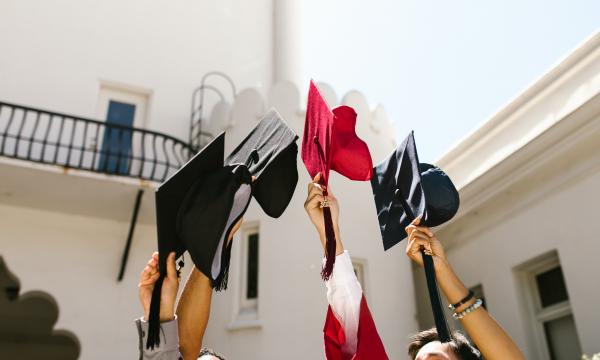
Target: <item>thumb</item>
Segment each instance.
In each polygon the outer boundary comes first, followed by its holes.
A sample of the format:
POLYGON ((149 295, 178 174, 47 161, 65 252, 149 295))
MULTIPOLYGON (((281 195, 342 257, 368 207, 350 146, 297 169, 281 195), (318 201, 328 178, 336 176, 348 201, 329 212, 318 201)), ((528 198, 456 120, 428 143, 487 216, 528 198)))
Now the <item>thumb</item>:
POLYGON ((313 182, 318 183, 319 183, 319 182, 321 178, 321 173, 319 173, 321 172, 317 173, 313 179, 313 182))
POLYGON ((422 216, 420 214, 418 217, 413 220, 412 225, 418 226, 421 222, 421 220, 422 216))
POLYGON ((176 256, 175 252, 171 252, 168 257, 167 260, 167 267, 166 265, 167 273, 167 277, 171 279, 175 279, 177 278, 177 274, 175 262, 175 256, 176 256))

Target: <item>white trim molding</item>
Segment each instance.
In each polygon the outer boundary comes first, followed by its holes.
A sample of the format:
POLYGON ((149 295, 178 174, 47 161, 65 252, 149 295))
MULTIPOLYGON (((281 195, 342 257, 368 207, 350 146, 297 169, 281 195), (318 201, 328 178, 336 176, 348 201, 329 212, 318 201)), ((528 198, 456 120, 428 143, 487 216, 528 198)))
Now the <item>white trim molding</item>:
POLYGON ((461 207, 456 217, 439 229, 449 247, 454 243, 468 240, 485 227, 489 227, 528 204, 543 198, 556 189, 571 184, 597 172, 600 168, 600 158, 596 156, 600 151, 600 71, 600 32, 587 41, 546 75, 439 160, 436 164, 448 173, 459 190, 461 199, 461 207))

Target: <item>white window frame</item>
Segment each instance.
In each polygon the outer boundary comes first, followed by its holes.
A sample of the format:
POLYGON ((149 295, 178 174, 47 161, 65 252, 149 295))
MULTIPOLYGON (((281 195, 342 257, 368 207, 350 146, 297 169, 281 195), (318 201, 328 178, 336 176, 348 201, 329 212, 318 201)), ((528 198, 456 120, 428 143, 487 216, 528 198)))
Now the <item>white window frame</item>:
POLYGON ((542 306, 538 288, 535 276, 557 267, 562 267, 556 250, 527 262, 519 267, 517 271, 523 290, 523 295, 528 316, 527 323, 531 324, 530 331, 535 344, 534 348, 537 354, 534 358, 546 359, 550 359, 549 346, 544 327, 544 323, 550 321, 569 315, 573 315, 569 300, 564 301, 544 308, 542 306))
POLYGON ((258 328, 262 327, 262 323, 259 317, 260 281, 260 255, 261 251, 260 240, 260 228, 258 222, 251 222, 249 223, 244 223, 236 235, 238 239, 234 240, 239 246, 239 281, 235 293, 233 320, 227 327, 228 330, 237 330, 251 328, 258 328), (259 277, 258 284, 259 290, 256 299, 251 299, 246 298, 247 290, 247 281, 248 253, 249 249, 248 242, 249 237, 255 234, 259 234, 259 277))
POLYGON ((363 258, 359 258, 351 257, 352 265, 358 280, 361 286, 364 295, 366 296, 367 292, 367 272, 368 274, 367 265, 367 260, 363 258))

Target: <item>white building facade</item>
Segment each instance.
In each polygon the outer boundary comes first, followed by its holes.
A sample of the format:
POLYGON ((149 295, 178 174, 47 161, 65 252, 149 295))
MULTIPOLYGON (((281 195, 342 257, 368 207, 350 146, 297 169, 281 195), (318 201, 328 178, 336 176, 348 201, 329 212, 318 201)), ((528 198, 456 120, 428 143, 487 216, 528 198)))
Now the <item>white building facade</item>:
MULTIPOLYGON (((600 266, 597 255, 600 250, 600 212, 597 205, 600 200, 600 33, 597 33, 440 159, 437 164, 450 175, 460 191, 461 207, 457 216, 438 231, 439 238, 446 245, 448 258, 466 284, 484 296, 487 308, 518 343, 528 359, 579 359, 582 353, 600 353, 600 291, 598 277, 600 266)), ((414 269, 420 327, 427 327, 434 323, 429 313, 422 270, 414 269)))
MULTIPOLYGON (((81 1, 36 2, 28 1, 3 1, 0 5, 0 38, 3 48, 0 63, 0 255, 21 283, 21 294, 38 289, 50 293, 60 310, 55 329, 69 329, 79 338, 81 359, 105 359, 108 351, 113 358, 135 358, 139 350, 133 319, 142 313, 136 293, 139 272, 156 246, 154 188, 209 137, 225 129, 227 152, 242 139, 270 107, 275 106, 289 124, 301 136, 304 120, 304 98, 307 84, 301 84, 301 1, 240 1, 209 2, 81 1), (190 112, 192 94, 202 83, 204 75, 216 70, 228 76, 214 75, 204 87, 207 98, 201 113, 196 109, 194 120, 201 118, 203 137, 192 136, 190 112), (123 255, 129 239, 129 256, 123 255)), ((288 209, 280 219, 268 218, 252 203, 234 247, 228 292, 215 295, 205 344, 233 359, 323 358, 322 329, 326 311, 325 289, 319 276, 322 249, 302 206, 309 177, 298 158, 299 185, 288 209)), ((392 358, 403 356, 408 335, 417 329, 410 264, 399 248, 383 254, 369 183, 350 182, 334 174, 331 185, 342 206, 342 236, 353 257, 381 335, 392 358)), ((395 146, 392 127, 382 108, 372 109, 364 96, 353 91, 340 98, 325 84, 319 86, 331 105, 348 104, 358 112, 357 133, 369 144, 375 163, 387 155, 395 146)))

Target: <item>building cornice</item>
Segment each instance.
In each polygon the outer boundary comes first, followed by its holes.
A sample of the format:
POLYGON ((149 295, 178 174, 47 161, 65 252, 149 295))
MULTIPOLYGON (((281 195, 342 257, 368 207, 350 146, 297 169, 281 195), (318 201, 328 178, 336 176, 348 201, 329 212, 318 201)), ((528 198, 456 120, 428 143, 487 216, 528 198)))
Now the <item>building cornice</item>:
POLYGON ((461 195, 461 208, 453 220, 437 230, 449 247, 472 238, 482 231, 499 223, 506 218, 563 188, 599 171, 600 159, 597 155, 600 151, 600 32, 589 39, 573 53, 560 62, 557 66, 474 132, 437 162, 453 179, 461 195))
POLYGON ((508 160, 512 154, 524 150, 525 146, 546 131, 561 121, 600 92, 600 31, 587 40, 572 53, 564 58, 553 68, 499 111, 482 125, 439 159, 436 163, 450 175, 458 188, 462 189, 502 162, 508 160))

